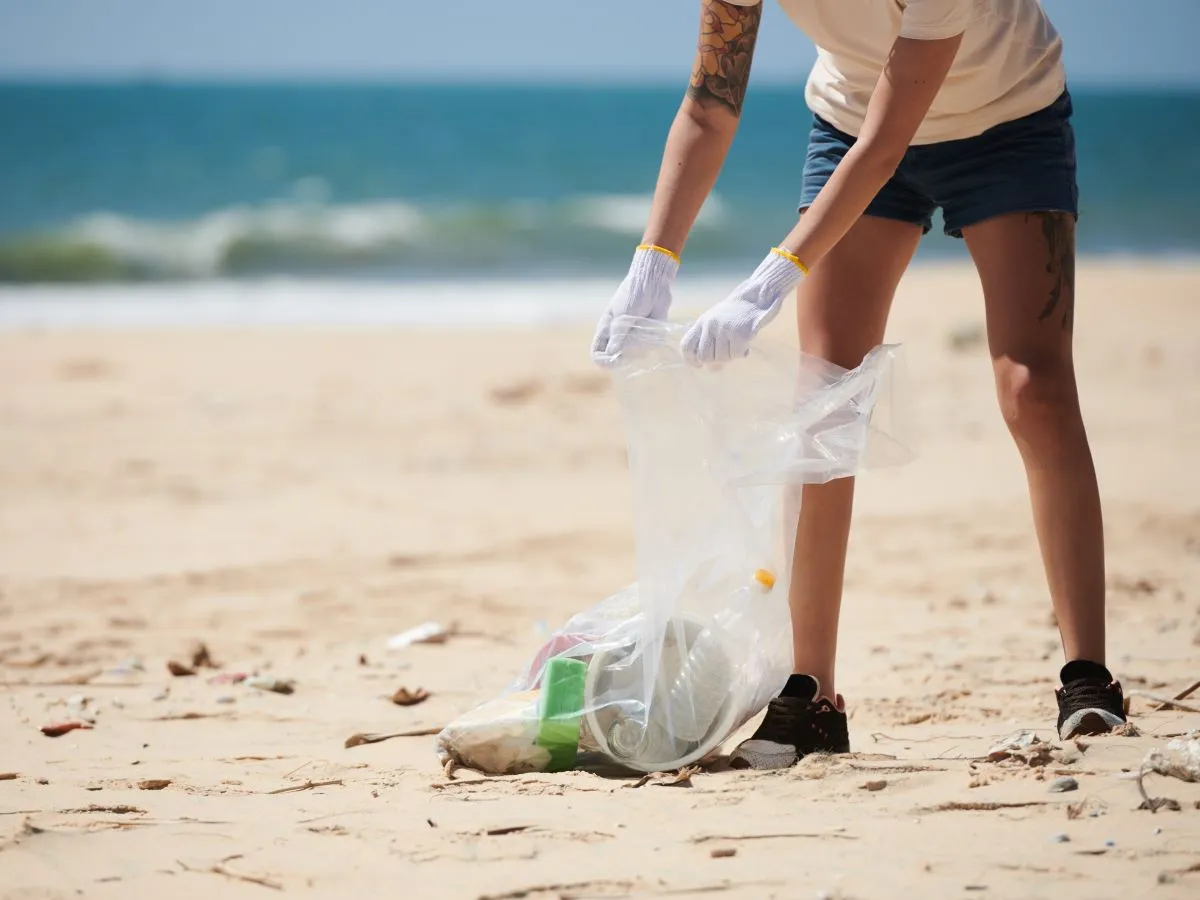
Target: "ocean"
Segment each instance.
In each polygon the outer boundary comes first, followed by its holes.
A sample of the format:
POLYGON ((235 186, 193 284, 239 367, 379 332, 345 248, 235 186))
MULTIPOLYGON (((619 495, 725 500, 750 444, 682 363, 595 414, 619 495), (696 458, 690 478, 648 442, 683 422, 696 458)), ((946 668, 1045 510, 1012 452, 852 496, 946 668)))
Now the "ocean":
MULTIPOLYGON (((0 85, 0 283, 244 280, 289 276, 377 281, 494 278, 619 278, 645 222, 664 139, 682 88, 371 85, 144 84, 0 85)), ((1076 88, 1075 100, 1081 194, 1080 251, 1087 254, 1196 255, 1200 247, 1200 91, 1139 92, 1076 88)), ((809 116, 799 85, 753 87, 736 144, 688 245, 687 266, 691 272, 728 272, 752 264, 793 225, 809 116)), ((920 259, 963 256, 963 247, 936 231, 924 240, 920 259)))

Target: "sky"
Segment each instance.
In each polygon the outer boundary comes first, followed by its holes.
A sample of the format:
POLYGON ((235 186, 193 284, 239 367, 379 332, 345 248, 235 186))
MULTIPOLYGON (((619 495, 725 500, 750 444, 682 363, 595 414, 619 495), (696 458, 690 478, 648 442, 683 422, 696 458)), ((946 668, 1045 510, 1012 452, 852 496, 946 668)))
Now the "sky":
MULTIPOLYGON (((696 40, 699 0, 623 0, 607 3, 564 0, 133 0, 0 0, 0 78, 220 78, 357 79, 636 82, 669 83, 687 78, 696 40)), ((1200 0, 1042 0, 1064 38, 1071 83, 1200 83, 1200 54, 1195 51, 1200 28, 1200 0)), ((756 81, 788 82, 803 78, 814 52, 773 1, 769 0, 754 69, 756 81)))

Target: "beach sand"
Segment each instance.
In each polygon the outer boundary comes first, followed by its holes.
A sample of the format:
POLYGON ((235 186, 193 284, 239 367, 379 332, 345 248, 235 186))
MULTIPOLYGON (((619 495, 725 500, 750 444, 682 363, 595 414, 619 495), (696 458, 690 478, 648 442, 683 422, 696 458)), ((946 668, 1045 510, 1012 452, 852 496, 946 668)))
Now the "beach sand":
MULTIPOLYGON (((839 688, 850 702, 853 755, 777 773, 701 772, 677 787, 576 773, 492 779, 440 770, 430 735, 345 749, 350 734, 433 729, 501 690, 564 618, 624 585, 634 575, 631 512, 619 411, 607 380, 587 359, 590 323, 482 330, 384 327, 14 329, 0 337, 0 774, 0 865, 3 897, 253 897, 283 894, 463 898, 650 896, 793 897, 1196 897, 1200 891, 1200 785, 1150 775, 1147 790, 1179 801, 1181 811, 1140 811, 1134 772, 1148 750, 1200 726, 1200 716, 1131 699, 1137 736, 1100 736, 1035 762, 981 760, 995 740, 1024 727, 1055 744, 1053 689, 1061 655, 1041 570, 1020 462, 995 408, 977 284, 965 268, 919 268, 902 285, 888 339, 903 342, 918 461, 861 479, 843 612, 839 688), (447 642, 387 652, 386 637, 431 619, 460 626, 447 642), (210 680, 237 671, 296 680, 291 696, 210 680), (198 640, 219 667, 175 678, 167 662, 188 662, 198 640), (44 724, 92 718, 95 728, 47 738, 44 724), (400 708, 387 700, 400 687, 430 691, 425 703, 400 708), (1079 790, 1050 794, 1049 782, 1069 772, 1079 790)), ((1200 676, 1200 267, 1082 262, 1075 334, 1082 395, 1106 505, 1111 664, 1127 689, 1173 696, 1200 676)), ((791 339, 783 316, 771 336, 791 339)))

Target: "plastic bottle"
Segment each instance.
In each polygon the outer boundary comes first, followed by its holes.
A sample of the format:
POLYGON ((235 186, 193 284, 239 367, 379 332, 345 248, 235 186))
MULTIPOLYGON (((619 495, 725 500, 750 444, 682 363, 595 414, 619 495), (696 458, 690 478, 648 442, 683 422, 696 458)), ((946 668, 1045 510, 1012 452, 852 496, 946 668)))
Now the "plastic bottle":
POLYGON ((702 630, 682 660, 678 670, 671 681, 667 696, 666 726, 675 737, 688 741, 698 742, 706 738, 729 693, 733 672, 723 638, 721 624, 715 623, 702 630))
POLYGON ((753 602, 753 594, 770 592, 775 586, 775 575, 766 569, 758 569, 751 575, 748 588, 734 588, 730 602, 694 640, 671 682, 667 697, 667 727, 675 737, 697 742, 705 740, 717 719, 734 683, 736 673, 729 649, 737 644, 737 631, 746 626, 741 609, 742 604, 753 602))

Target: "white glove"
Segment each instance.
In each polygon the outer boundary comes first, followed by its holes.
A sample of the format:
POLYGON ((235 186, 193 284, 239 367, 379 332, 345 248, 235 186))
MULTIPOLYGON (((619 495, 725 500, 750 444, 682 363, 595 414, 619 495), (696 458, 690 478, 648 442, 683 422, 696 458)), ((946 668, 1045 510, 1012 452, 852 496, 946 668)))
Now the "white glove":
POLYGON ((628 272, 600 319, 592 345, 593 360, 600 365, 611 365, 621 350, 628 333, 629 324, 615 321, 622 316, 631 316, 662 321, 666 320, 672 300, 671 292, 679 267, 678 258, 667 252, 642 244, 636 250, 628 272))
POLYGON ((685 360, 694 365, 719 364, 748 355, 750 342, 759 331, 774 319, 787 295, 804 276, 805 270, 794 257, 773 250, 748 279, 744 281, 725 299, 702 314, 686 333, 680 345, 685 360))

